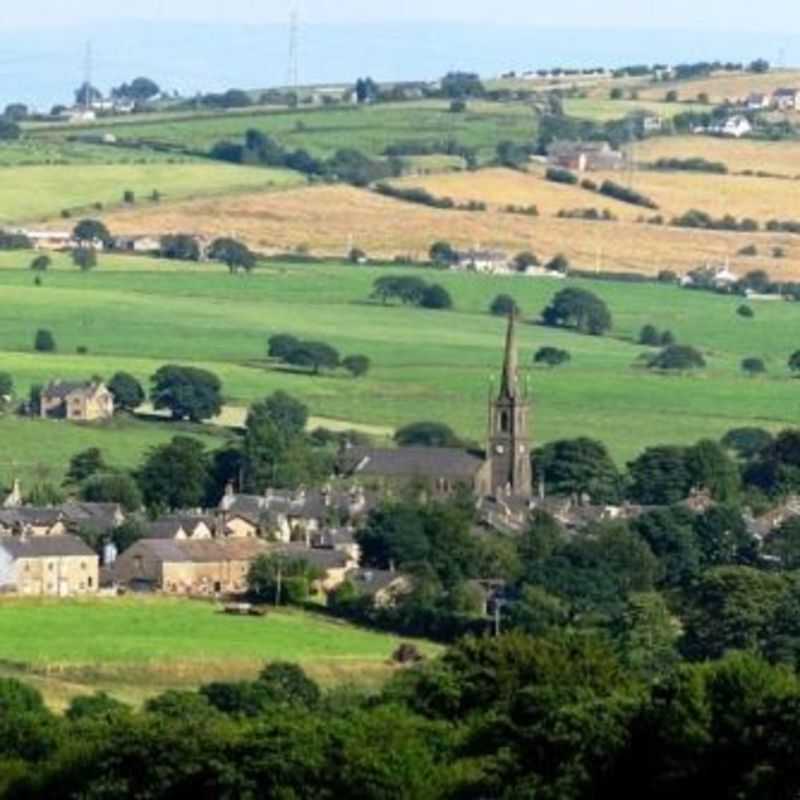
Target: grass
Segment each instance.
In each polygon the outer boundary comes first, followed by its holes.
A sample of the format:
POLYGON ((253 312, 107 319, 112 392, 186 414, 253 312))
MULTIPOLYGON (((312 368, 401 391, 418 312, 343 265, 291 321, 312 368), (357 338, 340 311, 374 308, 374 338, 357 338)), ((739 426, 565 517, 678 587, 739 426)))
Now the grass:
POLYGON ((657 102, 663 98, 647 100, 613 100, 597 96, 584 98, 565 98, 564 103, 564 110, 568 115, 603 122, 619 119, 638 112, 650 112, 666 119, 670 119, 679 114, 689 111, 705 110, 704 106, 681 103, 657 102))
POLYGON ((162 163, 166 162, 173 163, 195 162, 199 159, 187 157, 176 158, 175 154, 159 152, 148 148, 142 148, 135 151, 100 145, 71 141, 64 139, 39 139, 26 137, 16 141, 0 141, 0 167, 11 167, 41 165, 62 166, 69 164, 126 164, 162 163))
POLYGON ((666 92, 672 89, 678 91, 680 100, 694 100, 701 93, 707 94, 711 103, 718 103, 729 100, 745 99, 751 92, 769 93, 780 87, 800 85, 800 71, 789 69, 785 70, 773 69, 767 74, 758 74, 745 72, 735 73, 718 73, 704 78, 653 85, 649 88, 643 85, 640 94, 641 99, 662 100, 666 92))
MULTIPOLYGON (((482 103, 463 114, 449 113, 447 102, 428 101, 419 103, 385 104, 364 108, 352 107, 319 111, 299 110, 293 113, 266 112, 194 118, 190 116, 172 120, 114 124, 110 129, 119 138, 145 138, 184 145, 205 152, 222 139, 242 139, 247 129, 254 128, 274 137, 287 148, 304 148, 318 157, 329 157, 339 149, 353 147, 373 156, 380 156, 388 145, 406 140, 425 141, 441 141, 454 138, 464 145, 476 148, 484 160, 493 157, 496 145, 500 140, 530 141, 536 134, 536 119, 532 110, 524 105, 482 103)), ((61 141, 69 131, 39 131, 31 134, 44 141, 61 141)), ((92 126, 93 132, 103 132, 103 124, 92 126)))
MULTIPOLYGON (((306 401, 314 415, 391 429, 418 419, 440 420, 479 442, 485 434, 485 406, 489 378, 499 370, 504 322, 485 313, 492 298, 501 291, 513 294, 529 319, 534 319, 564 283, 548 279, 498 278, 448 273, 420 273, 443 284, 454 297, 455 312, 435 312, 365 303, 374 280, 388 269, 339 265, 277 265, 246 278, 228 276, 222 268, 165 265, 161 262, 121 258, 85 276, 63 266, 46 275, 44 287, 32 287, 29 272, 14 268, 11 255, 0 258, 0 289, 6 302, 0 328, 3 368, 14 374, 20 394, 34 380, 105 375, 124 368, 144 380, 164 362, 193 363, 220 374, 229 404, 241 407, 280 388, 306 401), (365 353, 375 365, 367 377, 357 380, 339 374, 314 376, 278 370, 263 358, 268 335, 284 331, 333 343, 343 354, 365 353), (61 354, 41 355, 29 352, 33 329, 44 324, 53 329, 61 354), (73 356, 76 345, 89 343, 89 355, 73 356)), ((798 305, 779 303, 755 304, 756 318, 744 320, 735 313, 742 300, 664 286, 577 281, 607 301, 615 319, 614 337, 594 338, 527 324, 521 331, 522 358, 537 401, 533 432, 537 442, 583 434, 604 440, 620 463, 636 455, 644 446, 661 442, 691 442, 747 423, 779 428, 796 422, 796 386, 784 366, 796 344, 787 333, 797 325, 798 305), (674 332, 679 341, 702 347, 710 367, 697 376, 662 377, 635 366, 644 349, 633 342, 646 322, 674 332), (529 368, 534 351, 545 344, 566 348, 572 355, 572 364, 557 371, 529 368), (764 358, 770 373, 763 379, 750 379, 740 374, 739 363, 746 355, 764 358)), ((47 460, 51 450, 65 453, 95 442, 113 451, 113 462, 130 467, 147 445, 144 435, 150 428, 103 432, 49 422, 46 448, 36 430, 25 439, 27 422, 6 418, 3 450, 8 461, 47 460), (117 435, 131 438, 114 445, 117 435)), ((166 423, 157 428, 159 437, 172 429, 166 423)))
MULTIPOLYGON (((232 618, 221 614, 213 604, 175 599, 151 598, 112 598, 103 600, 1 600, 0 605, 0 672, 30 680, 57 707, 65 705, 73 695, 104 689, 133 703, 169 688, 191 688, 212 680, 253 679, 266 662, 280 660, 301 664, 314 677, 327 685, 366 679, 368 684, 383 681, 392 672, 387 663, 401 639, 295 610, 271 611, 266 618, 232 618)), ((440 652, 438 646, 420 641, 419 648, 430 656, 440 652)))
POLYGON ((0 224, 57 216, 61 210, 88 206, 95 203, 120 204, 124 190, 133 190, 143 205, 154 205, 145 199, 156 189, 166 202, 201 195, 215 195, 242 190, 262 190, 302 183, 302 177, 289 171, 234 166, 210 162, 205 163, 159 164, 74 165, 10 167, 0 171, 0 224))

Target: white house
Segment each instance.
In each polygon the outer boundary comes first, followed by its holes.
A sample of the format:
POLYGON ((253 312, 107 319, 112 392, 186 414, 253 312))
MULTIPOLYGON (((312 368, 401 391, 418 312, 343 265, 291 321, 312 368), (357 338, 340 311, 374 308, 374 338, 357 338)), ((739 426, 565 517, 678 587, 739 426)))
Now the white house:
POLYGON ((745 104, 748 110, 761 110, 769 108, 772 103, 770 96, 764 93, 760 93, 754 92, 749 95, 745 104))
POLYGON ((744 115, 736 115, 712 124, 708 130, 711 133, 723 136, 727 136, 735 138, 740 138, 752 132, 753 128, 749 120, 744 115))
POLYGON ((453 267, 454 270, 463 271, 472 271, 487 274, 510 274, 511 270, 510 261, 508 254, 498 250, 487 250, 475 248, 458 254, 458 260, 453 267))
POLYGON ((800 107, 800 90, 792 88, 779 88, 772 94, 772 103, 777 109, 785 111, 796 110, 800 107))

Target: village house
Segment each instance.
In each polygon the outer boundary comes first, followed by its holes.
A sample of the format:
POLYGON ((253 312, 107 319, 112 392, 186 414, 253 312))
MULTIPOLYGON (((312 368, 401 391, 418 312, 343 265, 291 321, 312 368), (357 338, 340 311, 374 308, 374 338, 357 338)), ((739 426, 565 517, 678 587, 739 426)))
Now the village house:
POLYGON ((60 231, 30 230, 20 228, 12 232, 26 236, 35 250, 43 250, 56 251, 74 249, 77 245, 71 231, 60 231))
POLYGON ((784 111, 792 111, 797 110, 800 105, 800 90, 793 88, 779 88, 772 94, 772 105, 779 110, 784 111))
POLYGON ((102 531, 109 531, 115 529, 125 522, 126 516, 120 504, 77 501, 68 501, 57 507, 62 519, 70 529, 75 530, 85 527, 89 527, 102 531))
POLYGON ((354 589, 358 597, 367 598, 374 608, 393 608, 403 596, 409 594, 413 588, 412 579, 406 575, 390 571, 367 569, 355 569, 347 572, 346 580, 354 589))
POLYGON ((247 590, 247 577, 251 562, 269 551, 268 544, 259 539, 202 540, 142 539, 130 547, 117 558, 110 570, 111 582, 135 591, 158 591, 175 595, 198 596, 211 596, 219 594, 240 594, 247 590))
POLYGON ((754 111, 767 109, 771 107, 772 103, 772 99, 768 94, 755 92, 749 95, 745 102, 745 105, 748 110, 754 110, 754 111))
POLYGON ((42 537, 21 536, 0 537, 0 591, 29 596, 49 596, 64 597, 96 593, 98 586, 99 559, 97 555, 77 537, 66 535, 42 537))
POLYGON ((27 506, 21 507, 11 507, 0 509, 0 536, 16 536, 45 537, 62 536, 67 533, 67 525, 62 511, 57 508, 43 508, 27 506))
POLYGON ((48 384, 41 392, 39 405, 41 417, 63 419, 74 421, 88 422, 111 419, 114 413, 114 397, 103 382, 72 382, 57 380, 48 384))
POLYGON ((183 541, 187 540, 196 541, 213 540, 215 532, 215 521, 213 517, 182 515, 172 515, 174 516, 163 517, 151 523, 147 529, 146 538, 183 541))
POLYGON ((716 135, 735 138, 740 138, 751 133, 753 129, 752 125, 748 119, 742 115, 735 115, 714 123, 708 128, 708 132, 716 135))
POLYGON ((645 135, 657 133, 661 132, 664 127, 664 121, 662 117, 656 114, 646 113, 641 116, 641 122, 642 130, 645 135))
POLYGON ((626 159, 623 153, 613 149, 608 142, 587 142, 557 141, 550 145, 547 152, 548 161, 550 165, 579 172, 620 170, 626 167, 626 159))

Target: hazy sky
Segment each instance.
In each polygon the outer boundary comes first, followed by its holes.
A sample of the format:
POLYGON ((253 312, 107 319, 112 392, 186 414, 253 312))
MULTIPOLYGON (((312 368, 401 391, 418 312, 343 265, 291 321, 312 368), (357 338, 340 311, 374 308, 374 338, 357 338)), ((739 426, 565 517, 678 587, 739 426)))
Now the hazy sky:
MULTIPOLYGON (((562 0, 556 3, 539 0, 505 0, 503 4, 472 0, 364 0, 298 0, 303 20, 308 23, 369 22, 434 19, 468 22, 490 22, 546 26, 658 28, 731 31, 748 29, 788 34, 800 33, 800 4, 795 0, 697 0, 604 0, 562 0)), ((156 21, 178 18, 189 20, 263 23, 286 21, 292 0, 72 0, 27 0, 23 3, 5 3, 0 21, 0 30, 23 26, 46 26, 131 17, 156 21)))

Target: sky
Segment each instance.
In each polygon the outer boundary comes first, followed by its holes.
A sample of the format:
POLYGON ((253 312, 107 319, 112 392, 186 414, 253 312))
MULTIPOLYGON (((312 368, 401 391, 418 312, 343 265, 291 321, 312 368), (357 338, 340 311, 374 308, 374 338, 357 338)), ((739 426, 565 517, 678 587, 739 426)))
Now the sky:
MULTIPOLYGON (((794 0, 668 0, 561 0, 557 3, 526 0, 507 0, 501 5, 473 0, 406 0, 388 3, 384 0, 297 0, 304 23, 315 24, 437 20, 479 24, 494 23, 543 27, 659 28, 717 31, 767 31, 786 34, 800 34, 800 5, 794 0)), ((137 19, 158 22, 176 19, 191 21, 263 24, 286 21, 293 0, 76 0, 27 0, 23 3, 5 3, 0 21, 0 30, 88 23, 97 20, 137 19)))

